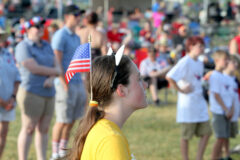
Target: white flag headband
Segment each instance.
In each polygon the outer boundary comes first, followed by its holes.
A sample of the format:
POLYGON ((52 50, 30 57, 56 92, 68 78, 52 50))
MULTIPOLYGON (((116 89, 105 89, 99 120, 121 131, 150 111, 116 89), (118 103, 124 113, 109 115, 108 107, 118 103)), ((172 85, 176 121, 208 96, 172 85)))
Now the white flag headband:
POLYGON ((122 58, 125 46, 123 46, 125 45, 121 46, 118 50, 115 55, 113 55, 113 51, 111 47, 109 49, 107 53, 108 56, 114 56, 115 58, 115 68, 114 73, 111 84, 111 86, 112 90, 115 86, 114 85, 115 79, 117 75, 118 71, 118 67, 122 58))

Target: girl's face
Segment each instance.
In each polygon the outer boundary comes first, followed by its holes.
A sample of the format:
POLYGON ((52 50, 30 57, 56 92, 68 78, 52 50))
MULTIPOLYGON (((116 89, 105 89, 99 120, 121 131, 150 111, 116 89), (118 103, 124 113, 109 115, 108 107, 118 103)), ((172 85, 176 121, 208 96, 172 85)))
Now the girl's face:
POLYGON ((138 69, 134 63, 132 63, 131 69, 131 73, 129 81, 130 81, 127 87, 128 92, 127 99, 127 105, 133 107, 134 110, 141 109, 141 108, 145 108, 147 106, 146 95, 145 91, 147 87, 147 83, 143 81, 140 75, 140 73, 138 69))

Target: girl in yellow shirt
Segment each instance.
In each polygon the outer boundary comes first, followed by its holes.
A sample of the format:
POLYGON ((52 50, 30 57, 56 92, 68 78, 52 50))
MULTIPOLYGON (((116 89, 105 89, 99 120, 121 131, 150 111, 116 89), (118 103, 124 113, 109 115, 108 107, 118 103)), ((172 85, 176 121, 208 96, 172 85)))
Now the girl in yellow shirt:
MULTIPOLYGON (((81 121, 71 149, 67 157, 68 160, 129 160, 134 159, 131 155, 129 148, 128 142, 121 130, 122 126, 128 118, 135 110, 147 107, 145 90, 147 85, 141 78, 139 71, 134 63, 126 56, 122 55, 123 50, 119 49, 116 55, 109 55, 98 57, 95 59, 92 65, 92 99, 82 120, 81 121)), ((89 93, 91 90, 89 86, 89 93)))

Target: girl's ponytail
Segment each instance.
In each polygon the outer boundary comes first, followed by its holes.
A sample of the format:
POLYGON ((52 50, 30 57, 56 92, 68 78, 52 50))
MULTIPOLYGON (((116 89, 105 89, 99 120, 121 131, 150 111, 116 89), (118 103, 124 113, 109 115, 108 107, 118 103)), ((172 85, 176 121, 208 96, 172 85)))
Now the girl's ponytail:
POLYGON ((104 111, 100 110, 99 107, 93 107, 89 106, 85 115, 80 121, 79 127, 78 127, 75 138, 74 137, 73 145, 68 154, 66 158, 68 160, 80 160, 84 145, 88 134, 90 130, 95 124, 97 121, 103 118, 105 114, 104 111))

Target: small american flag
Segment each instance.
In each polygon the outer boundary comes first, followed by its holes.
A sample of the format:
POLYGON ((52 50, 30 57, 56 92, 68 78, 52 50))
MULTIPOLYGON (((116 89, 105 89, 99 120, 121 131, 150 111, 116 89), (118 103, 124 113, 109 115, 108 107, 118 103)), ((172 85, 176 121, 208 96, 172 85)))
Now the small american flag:
POLYGON ((69 82, 74 75, 75 73, 80 72, 90 72, 91 66, 91 48, 90 43, 85 43, 87 44, 83 44, 78 47, 75 52, 68 68, 65 75, 65 79, 68 84, 69 82))

